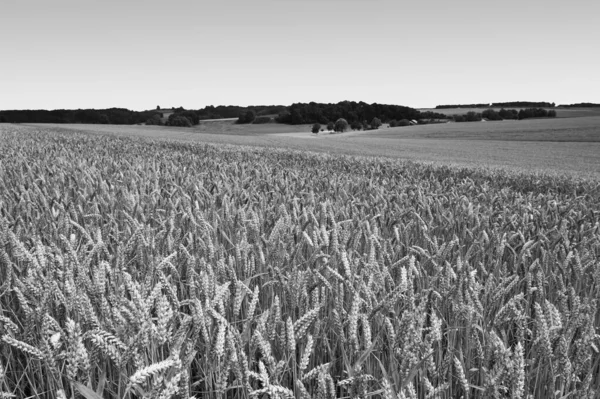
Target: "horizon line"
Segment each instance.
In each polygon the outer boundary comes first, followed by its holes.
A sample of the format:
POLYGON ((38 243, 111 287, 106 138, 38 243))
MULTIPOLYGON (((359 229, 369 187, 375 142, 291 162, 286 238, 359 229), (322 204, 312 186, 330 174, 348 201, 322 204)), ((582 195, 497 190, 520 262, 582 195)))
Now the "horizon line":
MULTIPOLYGON (((600 104, 592 102, 577 102, 569 104, 559 104, 549 101, 527 101, 523 100, 515 101, 488 102, 455 104, 438 104, 432 107, 420 107, 401 104, 385 103, 380 103, 376 102, 368 103, 363 101, 349 100, 344 100, 336 102, 319 102, 315 101, 305 102, 295 102, 291 104, 279 104, 275 103, 269 104, 256 104, 246 105, 230 104, 208 105, 198 108, 175 107, 167 108, 159 108, 165 110, 182 108, 185 110, 200 110, 209 107, 238 107, 243 108, 277 106, 289 107, 295 104, 308 104, 312 103, 319 104, 338 104, 346 102, 352 102, 359 103, 363 102, 370 105, 376 104, 383 105, 390 105, 407 107, 415 109, 435 109, 440 106, 456 106, 456 108, 465 107, 469 107, 472 105, 477 105, 490 104, 487 106, 492 107, 496 104, 524 102, 527 103, 545 103, 555 104, 555 107, 570 105, 589 104, 600 104)), ((123 109, 136 112, 156 111, 156 108, 138 109, 116 106, 109 107, 89 108, 31 108, 9 109, 1 109, 0 112, 11 111, 50 111, 73 110, 96 110, 119 109, 123 109)))

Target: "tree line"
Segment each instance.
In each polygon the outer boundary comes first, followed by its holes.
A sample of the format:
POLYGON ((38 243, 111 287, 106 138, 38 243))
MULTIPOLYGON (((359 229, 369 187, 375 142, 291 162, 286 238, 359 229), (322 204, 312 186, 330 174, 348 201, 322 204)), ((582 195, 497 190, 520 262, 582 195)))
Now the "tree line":
POLYGON ((446 115, 430 111, 423 112, 407 106, 347 101, 336 103, 295 103, 289 106, 250 106, 246 107, 232 106, 209 106, 196 111, 176 110, 165 124, 173 126, 189 126, 198 124, 200 120, 209 119, 216 119, 237 117, 237 124, 257 124, 274 122, 293 125, 306 124, 320 124, 327 125, 331 122, 334 123, 340 119, 347 121, 349 127, 356 130, 373 128, 373 122, 378 120, 382 122, 402 126, 406 125, 408 120, 420 120, 447 119, 446 115), (190 123, 186 123, 182 118, 188 119, 190 123))
POLYGON ((429 111, 423 112, 406 106, 383 104, 347 101, 343 101, 338 103, 294 103, 283 112, 278 115, 276 122, 295 125, 300 124, 312 124, 317 123, 326 125, 330 122, 342 119, 346 120, 349 124, 356 123, 360 123, 364 125, 376 118, 386 123, 395 120, 431 119, 438 118, 446 118, 445 115, 429 111))
MULTIPOLYGON (((66 123, 105 124, 138 124, 145 123, 151 125, 162 125, 163 114, 158 106, 156 110, 142 111, 134 111, 122 108, 96 109, 84 109, 70 110, 66 109, 52 110, 0 110, 0 122, 21 123, 54 123, 61 124, 66 123)), ((200 120, 230 118, 236 118, 248 110, 252 110, 257 117, 268 115, 277 115, 288 107, 280 105, 261 105, 248 107, 234 106, 209 106, 196 110, 187 110, 182 107, 173 108, 174 113, 170 115, 164 125, 179 126, 197 125, 200 120)))
POLYGON ((224 105, 214 106, 210 105, 200 109, 197 112, 199 116, 200 120, 211 119, 236 118, 245 113, 251 110, 256 116, 277 115, 284 111, 287 107, 283 105, 262 105, 242 107, 243 106, 222 106, 224 105))
POLYGON ((120 124, 118 125, 143 123, 148 119, 154 115, 157 111, 133 111, 122 108, 110 108, 108 109, 87 109, 67 110, 63 109, 57 110, 8 110, 0 111, 0 122, 21 123, 58 123, 56 124, 69 123, 98 124, 120 124))
MULTIPOLYGON (((373 120, 389 123, 391 127, 408 125, 410 120, 416 120, 420 123, 451 119, 457 122, 468 121, 515 119, 524 119, 536 117, 556 117, 556 110, 546 110, 540 106, 525 108, 519 111, 502 108, 499 112, 489 108, 481 113, 471 112, 461 115, 449 116, 432 111, 421 111, 407 106, 349 101, 343 101, 338 103, 295 103, 289 106, 275 105, 243 106, 209 106, 196 110, 187 110, 182 107, 173 109, 172 113, 165 122, 159 106, 156 110, 144 111, 134 111, 122 108, 62 110, 12 110, 0 111, 0 122, 23 123, 75 123, 98 124, 133 124, 162 125, 187 127, 197 125, 202 120, 209 119, 238 118, 237 123, 266 123, 275 122, 294 125, 303 124, 317 124, 327 125, 341 119, 347 121, 349 127, 356 130, 373 128, 373 120)), ((528 104, 540 104, 544 107, 554 107, 554 103, 511 102, 494 104, 514 104, 519 107, 528 104)), ((438 110, 448 107, 478 107, 485 104, 437 106, 438 110)), ((600 104, 580 103, 560 107, 593 106, 600 106, 600 104)))
POLYGON ((490 108, 480 113, 472 111, 468 112, 465 114, 456 114, 449 117, 456 122, 471 122, 482 121, 483 119, 492 121, 501 120, 520 120, 532 118, 556 117, 557 114, 555 110, 547 110, 543 108, 528 108, 519 110, 513 109, 502 109, 498 111, 490 108))
POLYGON ((564 104, 559 105, 560 108, 593 108, 600 107, 600 104, 596 103, 583 102, 583 103, 566 104, 562 105, 564 104))
POLYGON ((556 103, 542 102, 516 101, 512 102, 504 102, 488 103, 466 104, 458 104, 438 105, 434 108, 439 109, 462 108, 483 108, 494 107, 498 108, 502 107, 533 108, 554 108, 556 103))

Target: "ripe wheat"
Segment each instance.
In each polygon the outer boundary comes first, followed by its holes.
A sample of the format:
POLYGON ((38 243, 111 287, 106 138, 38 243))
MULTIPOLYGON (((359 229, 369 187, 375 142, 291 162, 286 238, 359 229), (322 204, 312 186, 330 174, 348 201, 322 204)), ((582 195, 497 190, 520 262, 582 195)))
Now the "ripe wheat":
POLYGON ((282 398, 383 397, 388 398, 589 397, 600 395, 600 193, 597 181, 406 163, 391 160, 303 153, 295 151, 157 142, 6 126, 0 132, 0 397, 82 397, 127 398, 144 397, 167 398, 282 398))

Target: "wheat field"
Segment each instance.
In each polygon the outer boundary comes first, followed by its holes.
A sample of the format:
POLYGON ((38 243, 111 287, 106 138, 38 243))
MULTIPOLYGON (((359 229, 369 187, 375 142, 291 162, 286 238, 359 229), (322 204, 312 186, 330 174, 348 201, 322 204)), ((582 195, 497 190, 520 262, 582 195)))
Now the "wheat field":
POLYGON ((0 398, 399 398, 592 398, 600 396, 600 188, 599 181, 429 165, 385 159, 320 154, 281 149, 157 141, 3 125, 0 132, 0 398))
MULTIPOLYGON (((37 129, 67 132, 135 137, 150 139, 221 145, 242 145, 269 148, 282 148, 333 154, 382 157, 472 168, 498 168, 520 172, 567 175, 600 179, 600 117, 594 118, 573 118, 511 122, 459 123, 424 125, 337 134, 322 134, 315 136, 306 129, 305 133, 272 133, 256 134, 251 130, 246 132, 242 129, 239 134, 227 134, 204 132, 191 129, 150 126, 61 124, 51 125, 42 124, 22 125, 23 129, 37 129), (460 125, 468 128, 462 132, 456 130, 460 125), (519 137, 529 136, 528 140, 522 141, 519 137)), ((287 128, 299 128, 295 125, 287 128)))

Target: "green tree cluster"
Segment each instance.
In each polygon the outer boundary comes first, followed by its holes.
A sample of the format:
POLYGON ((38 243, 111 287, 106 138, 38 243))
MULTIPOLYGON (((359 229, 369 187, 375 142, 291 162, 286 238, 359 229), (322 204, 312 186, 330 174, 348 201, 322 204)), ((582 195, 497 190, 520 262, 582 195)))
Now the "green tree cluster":
POLYGON ((256 112, 253 110, 248 110, 241 114, 240 114, 238 119, 236 123, 239 124, 247 124, 251 123, 255 120, 256 116, 256 112))
POLYGON ((297 103, 293 104, 285 110, 281 112, 277 118, 277 122, 288 124, 306 124, 319 123, 323 125, 331 121, 336 121, 342 118, 350 123, 355 122, 363 123, 364 129, 364 121, 372 121, 375 117, 381 122, 387 122, 391 120, 410 119, 424 119, 445 118, 446 116, 442 114, 429 111, 423 113, 413 108, 397 105, 384 104, 343 101, 336 104, 312 103, 297 103))
POLYGON ((347 130, 349 125, 347 121, 343 118, 339 118, 335 123, 334 128, 335 132, 343 132, 347 130))

